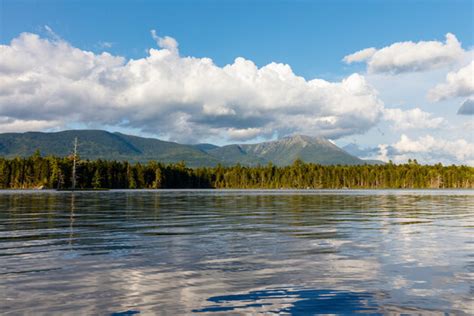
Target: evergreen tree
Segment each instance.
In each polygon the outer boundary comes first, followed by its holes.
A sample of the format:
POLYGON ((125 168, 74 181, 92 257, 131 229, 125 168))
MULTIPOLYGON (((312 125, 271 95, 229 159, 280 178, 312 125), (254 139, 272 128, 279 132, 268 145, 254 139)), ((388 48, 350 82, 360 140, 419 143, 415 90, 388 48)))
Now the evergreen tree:
POLYGON ((92 182, 93 189, 94 188, 103 188, 103 179, 99 169, 96 169, 92 182))
MULTIPOLYGON (((290 166, 278 167, 271 165, 250 167, 238 165, 225 167, 221 165, 211 168, 189 168, 183 163, 165 165, 154 162, 133 165, 127 162, 108 161, 98 160, 92 161, 84 160, 77 164, 77 187, 114 188, 240 188, 244 189, 257 188, 280 188, 311 189, 348 188, 370 189, 377 188, 474 188, 474 168, 467 166, 420 165, 415 159, 405 164, 396 165, 391 162, 385 165, 333 166, 325 166, 308 163, 298 160, 290 166)), ((38 152, 28 158, 0 159, 0 188, 33 188, 43 186, 50 188, 71 187, 71 178, 72 162, 69 158, 43 157, 38 152)))

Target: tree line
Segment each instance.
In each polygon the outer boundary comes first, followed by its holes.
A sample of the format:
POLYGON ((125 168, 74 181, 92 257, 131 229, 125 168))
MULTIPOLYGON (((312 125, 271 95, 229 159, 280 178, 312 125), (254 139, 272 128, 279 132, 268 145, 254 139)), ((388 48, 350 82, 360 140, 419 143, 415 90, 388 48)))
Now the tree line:
MULTIPOLYGON (((214 167, 188 168, 184 163, 165 164, 153 161, 144 164, 140 163, 131 164, 125 161, 98 160, 79 160, 76 169, 76 188, 145 189, 176 188, 225 188, 248 189, 338 189, 342 188, 365 189, 392 188, 396 189, 451 188, 474 188, 474 168, 467 166, 419 165, 415 159, 405 164, 363 165, 320 165, 296 160, 292 165, 280 167, 271 164, 252 167, 239 165, 231 166, 218 165, 214 167)), ((72 157, 43 157, 38 153, 30 157, 9 159, 0 158, 0 189, 53 188, 69 188, 72 184, 72 157)))

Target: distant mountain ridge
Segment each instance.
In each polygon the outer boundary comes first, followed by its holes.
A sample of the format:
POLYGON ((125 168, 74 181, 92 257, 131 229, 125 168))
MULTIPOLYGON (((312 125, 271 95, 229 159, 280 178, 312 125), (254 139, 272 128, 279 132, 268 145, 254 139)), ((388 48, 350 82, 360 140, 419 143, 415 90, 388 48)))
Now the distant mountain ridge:
POLYGON ((335 145, 328 140, 322 137, 313 137, 301 135, 296 135, 283 138, 277 141, 273 141, 250 145, 241 145, 248 152, 259 157, 270 160, 277 165, 290 165, 295 159, 300 159, 306 162, 311 162, 323 164, 348 164, 352 165, 365 163, 360 159, 351 155, 335 145))
POLYGON ((343 164, 354 165, 367 163, 365 161, 349 154, 323 137, 314 137, 299 135, 285 137, 279 140, 253 144, 233 144, 220 147, 212 144, 205 144, 189 145, 155 139, 110 132, 101 130, 68 130, 63 132, 46 133, 42 132, 8 133, 0 134, 0 156, 11 158, 19 156, 24 157, 32 155, 36 150, 40 150, 42 155, 49 155, 66 156, 71 154, 73 140, 76 136, 79 141, 79 155, 84 159, 127 160, 133 162, 146 162, 152 160, 168 163, 183 161, 189 166, 195 167, 199 166, 232 165, 239 163, 243 165, 254 165, 272 163, 279 166, 290 165, 296 158, 308 162, 323 164, 343 164))

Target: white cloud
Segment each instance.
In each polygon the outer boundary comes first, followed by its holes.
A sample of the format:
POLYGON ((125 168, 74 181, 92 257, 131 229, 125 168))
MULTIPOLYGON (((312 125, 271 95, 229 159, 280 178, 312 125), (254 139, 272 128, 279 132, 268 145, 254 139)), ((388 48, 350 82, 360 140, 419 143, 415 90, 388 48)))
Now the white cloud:
POLYGON ((440 128, 445 122, 444 118, 438 117, 433 117, 433 114, 423 111, 419 108, 410 109, 405 111, 397 108, 393 109, 389 109, 385 108, 383 112, 383 116, 384 120, 392 122, 392 127, 397 130, 416 129, 433 129, 440 128))
POLYGON ((430 135, 426 135, 416 139, 412 139, 403 134, 398 142, 392 145, 396 152, 393 156, 394 160, 405 160, 406 157, 417 158, 424 162, 433 163, 439 162, 452 163, 466 163, 474 166, 474 144, 462 139, 453 140, 437 139, 430 135))
POLYGON ((380 160, 385 162, 389 162, 388 151, 388 145, 384 144, 380 144, 379 146, 378 144, 378 154, 375 158, 376 160, 380 160))
POLYGON ((58 121, 36 120, 25 120, 13 119, 9 117, 0 116, 0 133, 22 132, 38 130, 53 129, 60 127, 61 123, 58 121))
POLYGON ((377 49, 373 47, 369 48, 367 48, 356 52, 352 54, 348 55, 343 58, 343 61, 348 64, 355 62, 360 62, 369 60, 377 51, 377 49))
POLYGON ((114 44, 115 43, 104 41, 100 41, 98 44, 99 47, 102 48, 109 49, 107 48, 112 48, 114 44))
POLYGON ((380 144, 374 147, 361 148, 354 144, 349 145, 345 147, 352 153, 356 153, 360 157, 366 159, 375 159, 387 162, 390 160, 396 163, 405 163, 410 159, 416 159, 419 163, 430 164, 442 163, 446 165, 455 164, 465 164, 474 166, 474 142, 461 138, 439 138, 428 134, 415 138, 410 137, 403 133, 398 140, 391 144, 380 144))
POLYGON ((234 140, 242 141, 252 139, 262 134, 262 129, 258 128, 249 128, 241 129, 229 128, 228 133, 229 139, 234 140))
POLYGON ((44 25, 44 28, 48 36, 54 40, 58 41, 61 40, 61 37, 56 33, 54 31, 50 26, 46 25, 44 25))
POLYGON ((365 132, 377 123, 382 115, 383 105, 376 92, 361 75, 354 74, 339 82, 330 82, 319 79, 307 80, 294 74, 289 65, 274 63, 258 68, 252 61, 239 57, 231 64, 222 67, 216 66, 210 58, 180 57, 178 50, 178 43, 170 37, 160 37, 152 30, 152 36, 163 49, 150 49, 147 57, 134 60, 129 60, 106 53, 96 54, 76 48, 63 40, 51 41, 29 33, 23 33, 9 44, 0 46, 0 115, 23 121, 33 120, 49 122, 97 124, 133 128, 179 141, 200 141, 220 135, 230 138, 270 137, 276 133, 281 136, 291 133, 318 134, 333 138, 365 132))
POLYGON ((157 34, 156 30, 153 29, 149 32, 151 32, 152 37, 155 41, 158 46, 158 47, 169 50, 170 51, 176 53, 178 52, 178 43, 174 38, 167 36, 163 37, 159 37, 157 34))
POLYGON ((367 64, 367 69, 369 73, 388 73, 395 74, 399 73, 424 71, 439 68, 445 66, 454 64, 465 58, 466 52, 461 46, 461 44, 453 34, 447 32, 445 43, 438 41, 421 41, 416 43, 411 41, 394 43, 391 45, 380 49, 368 48, 346 56, 342 59, 347 63, 360 62, 365 61, 367 64))
POLYGON ((468 65, 460 69, 456 72, 451 72, 447 74, 445 83, 439 84, 429 91, 428 96, 429 100, 438 101, 450 98, 459 97, 464 97, 469 96, 474 94, 474 61, 471 61, 468 65))

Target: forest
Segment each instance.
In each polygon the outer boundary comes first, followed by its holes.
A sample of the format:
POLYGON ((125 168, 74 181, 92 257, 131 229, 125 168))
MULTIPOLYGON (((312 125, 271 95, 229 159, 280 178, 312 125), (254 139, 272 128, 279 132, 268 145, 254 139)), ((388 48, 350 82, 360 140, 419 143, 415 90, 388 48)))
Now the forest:
MULTIPOLYGON (((411 159, 405 164, 394 164, 390 162, 383 165, 335 165, 327 166, 309 163, 297 159, 291 166, 279 167, 270 164, 254 167, 238 165, 195 168, 189 168, 183 163, 167 164, 151 161, 145 164, 138 163, 132 164, 125 161, 112 161, 100 160, 79 160, 76 169, 76 188, 87 188, 134 189, 200 188, 265 189, 383 189, 388 188, 399 189, 450 188, 474 188, 474 167, 464 166, 422 165, 411 159)), ((73 159, 69 157, 42 156, 38 152, 28 158, 0 159, 0 189, 69 188, 72 184, 72 171, 73 159)))

